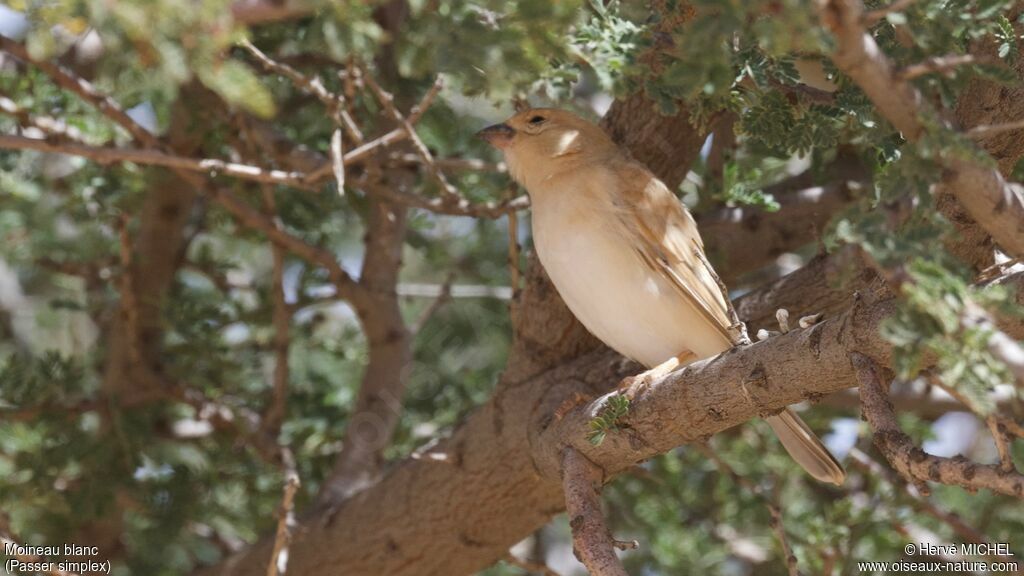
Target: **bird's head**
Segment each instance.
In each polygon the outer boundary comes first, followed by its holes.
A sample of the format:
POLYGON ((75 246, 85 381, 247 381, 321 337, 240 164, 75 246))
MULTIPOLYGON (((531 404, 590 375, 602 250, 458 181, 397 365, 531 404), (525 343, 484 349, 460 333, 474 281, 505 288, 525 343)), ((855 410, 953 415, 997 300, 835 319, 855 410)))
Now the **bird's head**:
POLYGON ((531 108, 517 113, 504 122, 483 129, 476 134, 503 152, 511 174, 515 180, 529 189, 531 183, 577 167, 589 161, 598 160, 617 150, 616 146, 600 127, 568 111, 550 108, 531 108))

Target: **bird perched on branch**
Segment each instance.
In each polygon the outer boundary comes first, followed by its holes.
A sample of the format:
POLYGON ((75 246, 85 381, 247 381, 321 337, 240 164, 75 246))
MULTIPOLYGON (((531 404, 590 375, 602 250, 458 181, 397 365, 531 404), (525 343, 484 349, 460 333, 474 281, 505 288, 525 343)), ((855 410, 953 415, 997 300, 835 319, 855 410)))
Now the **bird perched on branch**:
MULTIPOLYGON (((590 332, 620 353, 662 373, 720 353, 745 340, 742 326, 736 319, 723 288, 704 255, 703 244, 695 223, 685 206, 647 168, 629 157, 597 126, 569 112, 556 109, 537 108, 520 111, 505 122, 485 128, 477 134, 503 152, 512 178, 527 189, 531 199, 534 244, 541 262, 567 306, 590 332)), ((842 467, 803 421, 790 408, 766 419, 792 457, 813 477, 839 485, 846 477, 842 467)))

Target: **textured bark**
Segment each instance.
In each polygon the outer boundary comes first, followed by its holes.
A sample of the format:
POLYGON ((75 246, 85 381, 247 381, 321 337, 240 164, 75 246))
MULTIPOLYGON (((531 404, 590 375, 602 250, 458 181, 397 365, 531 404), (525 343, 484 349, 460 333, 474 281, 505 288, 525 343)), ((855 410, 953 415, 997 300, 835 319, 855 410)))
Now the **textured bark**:
MULTIPOLYGON (((977 78, 971 81, 959 97, 955 110, 955 120, 964 130, 983 125, 994 125, 1024 118, 1024 83, 1006 84, 982 78, 977 78)), ((978 142, 996 161, 1000 171, 1005 177, 1009 177, 1013 169, 1024 153, 1024 129, 1001 132, 981 137, 978 142)), ((998 43, 993 39, 983 39, 973 44, 971 52, 980 57, 997 61, 998 43)), ((1024 79, 1024 45, 1018 49, 1018 57, 1009 64, 1019 81, 1024 79)), ((1016 24, 1018 34, 1022 33, 1022 25, 1016 24)))
MULTIPOLYGON (((863 6, 859 0, 832 0, 821 5, 821 21, 833 34, 837 45, 831 57, 838 69, 848 75, 861 88, 883 116, 910 142, 918 141, 926 132, 920 115, 935 113, 924 102, 922 94, 896 73, 891 62, 864 28, 863 6)), ((939 185, 958 199, 965 210, 1010 257, 1024 256, 1024 196, 1018 188, 1007 183, 1000 172, 977 162, 950 157, 941 160, 945 172, 939 185)))
POLYGON ((783 308, 789 311, 792 319, 821 312, 826 319, 848 308, 856 294, 869 303, 892 295, 885 283, 867 263, 858 248, 850 247, 829 255, 818 255, 803 267, 775 281, 739 297, 736 301, 737 314, 748 326, 748 331, 753 334, 760 328, 777 329, 776 309, 783 308))
POLYGON ((402 399, 406 383, 406 374, 411 357, 411 336, 403 320, 396 290, 406 229, 406 209, 375 199, 370 202, 365 256, 359 282, 366 290, 366 296, 359 301, 356 311, 368 343, 369 357, 343 443, 331 474, 322 486, 318 499, 320 506, 332 506, 377 481, 380 472, 381 454, 390 444, 402 410, 402 399))
MULTIPOLYGON (((303 574, 344 564, 347 574, 447 574, 468 573, 487 566, 506 554, 509 546, 542 526, 565 505, 559 483, 544 482, 534 473, 523 426, 528 419, 531 399, 520 393, 524 386, 534 391, 532 378, 552 368, 589 354, 615 357, 576 320, 558 295, 535 257, 530 257, 523 289, 511 309, 515 337, 505 372, 492 400, 474 412, 453 434, 444 451, 403 462, 387 474, 380 483, 345 501, 331 516, 311 516, 308 537, 299 536, 291 549, 294 563, 290 569, 303 574), (356 530, 368 511, 379 519, 381 529, 361 530, 337 540, 336 530, 356 530), (340 561, 325 552, 337 548, 340 541, 356 545, 345 553, 357 553, 340 561), (381 497, 385 494, 402 495, 401 499, 381 497)), ((640 94, 614 103, 601 124, 613 137, 671 187, 677 186, 698 154, 705 137, 689 124, 686 108, 673 118, 659 116, 652 103, 640 94)), ((217 570, 224 574, 253 574, 269 560, 271 542, 265 538, 243 556, 230 559, 217 570)), ((607 382, 594 382, 590 393, 597 394, 607 382)), ((635 374, 640 367, 618 360, 635 374)))
POLYGON ((573 536, 573 553, 585 565, 592 576, 628 576, 615 551, 615 542, 606 524, 600 493, 604 478, 603 471, 572 448, 567 448, 563 454, 561 464, 566 507, 573 536))
POLYGON ((855 157, 841 157, 818 178, 809 171, 764 188, 764 192, 773 195, 782 207, 777 212, 770 212, 748 207, 723 208, 699 215, 697 221, 710 256, 717 270, 726 282, 744 273, 758 269, 782 254, 790 252, 819 238, 833 215, 851 203, 857 196, 857 187, 867 186, 868 172, 855 157))
MULTIPOLYGON (((603 347, 572 317, 534 257, 528 267, 524 289, 511 306, 515 337, 505 373, 493 397, 472 413, 447 439, 395 466, 380 482, 346 501, 331 517, 311 516, 293 545, 293 572, 304 573, 343 571, 347 574, 445 575, 474 573, 504 556, 511 545, 537 530, 563 509, 557 454, 567 440, 608 471, 620 471, 637 461, 799 401, 856 385, 847 354, 852 348, 886 362, 889 348, 878 338, 877 326, 894 307, 878 277, 850 252, 816 258, 807 267, 737 301, 741 317, 755 327, 774 325, 774 309, 785 306, 796 316, 820 311, 833 318, 823 324, 730 352, 668 375, 636 399, 628 421, 640 434, 613 434, 597 449, 585 441, 587 417, 583 411, 556 423, 552 412, 575 393, 599 395, 626 376, 638 373, 639 367, 603 347)), ((641 95, 614 103, 601 125, 672 188, 683 178, 705 138, 681 116, 662 118, 641 95)), ((269 559, 269 540, 216 568, 217 574, 257 574, 269 559)), ((1007 332, 1019 337, 1024 331, 1019 322, 1007 332)), ((716 240, 709 234, 706 242, 713 248, 716 240)))
POLYGON ((637 93, 624 99, 616 100, 601 121, 601 126, 636 159, 644 164, 671 189, 675 189, 685 176, 706 138, 706 132, 698 129, 689 123, 689 111, 684 105, 674 117, 661 116, 654 108, 655 104, 642 93, 637 93))
MULTIPOLYGON (((596 448, 586 440, 589 420, 602 405, 603 397, 557 421, 554 410, 576 393, 591 395, 604 392, 638 367, 609 351, 598 350, 526 381, 504 381, 493 399, 472 414, 450 438, 398 466, 378 484, 347 501, 330 523, 310 522, 292 546, 292 569, 301 574, 342 569, 346 574, 433 575, 470 574, 501 558, 512 544, 525 537, 562 510, 563 502, 559 479, 561 451, 569 444, 610 475, 624 470, 638 462, 688 442, 702 439, 757 416, 778 412, 786 405, 856 386, 856 374, 847 356, 854 350, 884 364, 890 361, 890 347, 880 338, 878 327, 896 308, 893 299, 872 303, 860 301, 836 318, 693 364, 655 381, 636 393, 623 426, 596 448)), ((263 545, 221 570, 221 574, 257 574, 265 565, 269 547, 263 545)), ((1003 326, 1012 337, 1024 337, 1024 320, 1018 318, 1003 326)), ((1024 274, 1012 278, 1014 287, 1024 286, 1024 274)), ((1017 304, 1024 303, 1024 293, 1018 291, 1017 304)))
MULTIPOLYGON (((163 327, 162 309, 175 275, 182 262, 188 239, 185 229, 199 191, 195 185, 176 173, 157 171, 150 176, 150 184, 137 219, 138 225, 130 250, 130 269, 126 271, 130 280, 130 293, 121 293, 116 316, 109 333, 101 392, 106 406, 124 409, 148 399, 161 397, 167 382, 162 359, 163 327)), ((83 527, 78 541, 97 547, 110 557, 116 556, 122 549, 123 518, 121 511, 131 505, 123 494, 119 494, 114 512, 83 527)), ((186 88, 181 101, 172 109, 173 119, 168 137, 171 145, 189 153, 196 152, 201 139, 197 137, 195 107, 190 105, 188 98, 194 93, 186 88)))
POLYGON ((889 401, 887 381, 891 379, 872 359, 853 351, 850 356, 859 384, 863 418, 868 422, 872 430, 874 444, 890 463, 908 482, 922 487, 927 480, 959 486, 969 490, 987 489, 1006 495, 1024 499, 1024 477, 1014 469, 1005 445, 1000 444, 1001 438, 997 437, 997 444, 1000 448, 1000 460, 1007 456, 1008 469, 998 465, 984 465, 971 462, 961 456, 949 458, 927 454, 901 429, 892 405, 889 401))
MULTIPOLYGON (((145 393, 144 389, 161 385, 155 377, 162 373, 161 343, 163 331, 161 313, 166 294, 181 263, 187 244, 185 229, 199 191, 195 184, 170 171, 154 171, 150 179, 151 183, 140 211, 132 249, 130 276, 134 293, 129 300, 136 304, 138 342, 129 342, 122 314, 111 332, 103 387, 104 393, 131 404, 133 395, 145 393), (133 365, 130 346, 137 346, 142 366, 133 365)), ((189 99, 195 97, 194 90, 185 90, 179 103, 175 106, 168 139, 171 147, 187 155, 195 154, 201 141, 195 108, 189 99)), ((122 295, 122 308, 126 307, 125 295, 122 295)))

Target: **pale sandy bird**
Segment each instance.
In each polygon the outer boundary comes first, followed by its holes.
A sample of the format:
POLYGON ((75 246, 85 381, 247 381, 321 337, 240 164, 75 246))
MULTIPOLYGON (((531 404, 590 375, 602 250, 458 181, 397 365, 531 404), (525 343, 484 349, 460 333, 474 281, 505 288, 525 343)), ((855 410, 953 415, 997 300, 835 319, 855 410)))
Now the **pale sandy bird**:
MULTIPOLYGON (((704 257, 702 241, 694 221, 684 205, 649 170, 626 155, 598 126, 564 110, 539 108, 521 111, 504 122, 484 129, 478 135, 503 152, 512 177, 528 190, 531 201, 534 245, 541 262, 567 306, 590 332, 620 353, 649 367, 667 370, 723 352, 740 342, 741 330, 730 321, 730 310, 712 269, 704 257)), ((790 409, 766 419, 792 457, 816 479, 839 484, 845 479, 845 471, 804 422, 790 409)))

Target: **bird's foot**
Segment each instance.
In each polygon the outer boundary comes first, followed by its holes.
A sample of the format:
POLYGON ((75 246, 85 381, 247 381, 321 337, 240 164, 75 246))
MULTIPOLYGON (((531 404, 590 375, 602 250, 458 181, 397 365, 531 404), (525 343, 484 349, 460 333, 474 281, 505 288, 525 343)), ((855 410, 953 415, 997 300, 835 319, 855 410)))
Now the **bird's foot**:
POLYGON ((618 385, 618 391, 632 400, 638 394, 646 390, 650 384, 675 370, 681 366, 693 361, 696 357, 693 352, 686 350, 674 357, 640 374, 624 378, 618 385))

